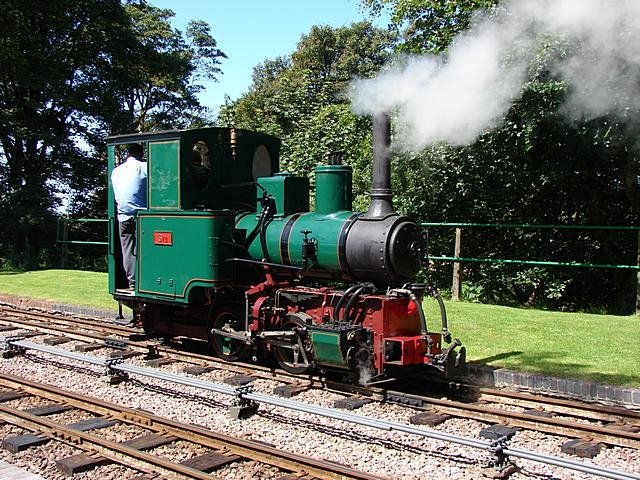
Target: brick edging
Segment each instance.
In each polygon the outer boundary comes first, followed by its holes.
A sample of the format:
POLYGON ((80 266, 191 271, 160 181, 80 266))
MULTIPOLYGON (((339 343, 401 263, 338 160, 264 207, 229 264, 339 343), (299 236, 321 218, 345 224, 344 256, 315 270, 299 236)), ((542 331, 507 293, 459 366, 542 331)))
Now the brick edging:
POLYGON ((117 314, 117 310, 100 309, 95 307, 78 305, 71 305, 54 302, 15 295, 0 294, 0 303, 27 310, 32 309, 41 310, 49 312, 80 315, 102 319, 114 319, 117 314))
POLYGON ((469 378, 475 383, 483 386, 512 387, 536 393, 540 393, 590 402, 596 402, 640 408, 640 389, 621 386, 599 384, 580 380, 554 377, 541 374, 514 371, 506 369, 489 367, 485 365, 469 364, 467 368, 469 378))

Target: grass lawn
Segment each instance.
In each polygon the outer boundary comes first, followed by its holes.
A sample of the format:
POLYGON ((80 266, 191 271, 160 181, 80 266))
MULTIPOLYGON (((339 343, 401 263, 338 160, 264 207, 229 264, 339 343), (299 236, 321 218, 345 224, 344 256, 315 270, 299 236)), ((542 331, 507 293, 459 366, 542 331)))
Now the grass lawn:
POLYGON ((30 297, 66 304, 86 305, 100 308, 117 310, 117 304, 108 293, 108 278, 106 273, 69 270, 41 270, 43 271, 19 272, 12 272, 0 271, 0 293, 30 297))
MULTIPOLYGON (((445 302, 449 321, 449 330, 466 345, 469 360, 493 366, 563 377, 586 379, 595 382, 640 387, 640 350, 637 345, 640 338, 640 316, 620 316, 556 312, 459 302, 445 302)), ((436 302, 428 299, 425 304, 430 329, 435 329, 440 320, 436 302)))
MULTIPOLYGON (((596 382, 640 387, 640 316, 617 316, 553 312, 460 302, 446 302, 450 331, 466 345, 469 360, 499 367, 565 377, 586 379, 596 382)), ((63 270, 47 270, 22 273, 0 272, 0 293, 19 295, 71 304, 80 304, 115 310, 118 306, 107 293, 107 275, 103 273, 63 270)), ((439 329, 440 321, 437 303, 428 299, 425 303, 429 329, 439 329)))

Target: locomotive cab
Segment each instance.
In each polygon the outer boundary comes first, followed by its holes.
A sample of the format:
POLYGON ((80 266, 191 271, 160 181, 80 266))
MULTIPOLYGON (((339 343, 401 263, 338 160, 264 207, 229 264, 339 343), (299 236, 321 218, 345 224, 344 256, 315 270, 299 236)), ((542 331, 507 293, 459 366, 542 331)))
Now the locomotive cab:
POLYGON ((280 141, 272 136, 241 130, 222 128, 205 128, 195 130, 173 131, 115 136, 107 139, 109 192, 108 203, 109 229, 109 292, 114 295, 132 295, 122 290, 126 285, 119 241, 116 209, 111 182, 111 172, 123 160, 125 147, 131 144, 143 144, 147 166, 147 209, 139 211, 136 217, 136 278, 135 297, 163 299, 187 303, 191 295, 203 296, 202 288, 231 282, 231 266, 226 260, 234 256, 233 239, 236 210, 251 208, 255 201, 255 182, 258 177, 271 175, 278 170, 280 141))

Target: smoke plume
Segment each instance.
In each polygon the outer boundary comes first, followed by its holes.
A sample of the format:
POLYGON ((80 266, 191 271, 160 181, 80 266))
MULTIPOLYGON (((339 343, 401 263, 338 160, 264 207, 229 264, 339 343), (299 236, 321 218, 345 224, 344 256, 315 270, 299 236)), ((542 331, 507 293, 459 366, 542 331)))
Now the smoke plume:
POLYGON ((358 113, 374 114, 383 111, 394 111, 403 132, 399 142, 412 149, 420 149, 439 140, 460 146, 472 143, 481 133, 500 124, 506 112, 522 91, 530 68, 544 41, 561 40, 571 47, 567 56, 554 60, 550 71, 568 83, 569 96, 563 110, 587 119, 610 113, 621 114, 628 108, 640 106, 640 0, 620 0, 613 2, 605 0, 513 0, 502 3, 494 12, 478 14, 469 30, 456 38, 446 55, 414 57, 401 59, 373 79, 354 81, 352 94, 353 108, 358 113))

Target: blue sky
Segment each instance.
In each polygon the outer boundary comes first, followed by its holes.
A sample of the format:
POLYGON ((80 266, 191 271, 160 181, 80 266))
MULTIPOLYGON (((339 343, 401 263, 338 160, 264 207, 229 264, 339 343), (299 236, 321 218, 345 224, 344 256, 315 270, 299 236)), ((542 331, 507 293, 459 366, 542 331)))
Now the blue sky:
MULTIPOLYGON (((308 33, 312 25, 328 25, 334 27, 347 26, 356 21, 370 18, 367 13, 361 8, 359 0, 211 0, 207 1, 195 0, 149 0, 152 5, 173 10, 175 15, 172 21, 173 26, 183 31, 189 20, 198 19, 206 21, 212 28, 212 34, 218 43, 218 47, 228 55, 229 59, 223 59, 221 67, 223 72, 218 81, 204 84, 205 89, 200 98, 203 104, 217 112, 218 108, 224 101, 225 93, 234 99, 243 94, 249 87, 253 67, 264 60, 290 54, 294 51, 302 35, 308 33)), ((374 24, 386 28, 386 18, 373 18, 374 24)))

